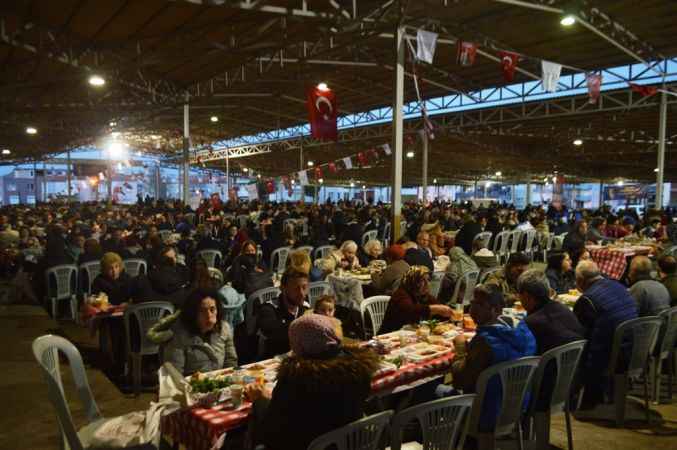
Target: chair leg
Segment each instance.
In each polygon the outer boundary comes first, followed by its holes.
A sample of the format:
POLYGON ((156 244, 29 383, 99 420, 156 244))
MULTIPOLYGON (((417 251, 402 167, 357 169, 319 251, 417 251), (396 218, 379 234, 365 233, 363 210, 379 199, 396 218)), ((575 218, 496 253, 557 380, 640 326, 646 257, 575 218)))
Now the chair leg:
POLYGON ((614 374, 614 394, 615 416, 616 426, 621 428, 624 424, 625 406, 626 395, 627 393, 627 378, 625 374, 614 374))
POLYGON ((565 412, 564 410, 566 424, 567 436, 568 446, 568 450, 573 450, 573 437, 572 432, 571 419, 569 410, 568 406, 565 406, 565 412))
POLYGON ((668 401, 671 402, 672 400, 673 378, 673 375, 675 370, 675 366, 673 363, 674 361, 669 356, 668 361, 668 401))
POLYGON ((550 412, 548 411, 546 412, 536 412, 534 415, 534 435, 537 449, 546 449, 549 447, 550 425, 550 412))
POLYGON ((661 380, 662 364, 662 360, 659 356, 649 361, 651 365, 650 369, 653 373, 651 378, 653 383, 652 387, 654 392, 653 396, 653 400, 655 404, 660 404, 661 398, 661 380))
POLYGON ((519 446, 519 450, 524 450, 524 445, 522 427, 521 423, 518 419, 517 424, 518 432, 519 446))
POLYGON ((644 394, 645 410, 646 420, 647 424, 650 424, 650 407, 649 392, 648 387, 649 377, 645 369, 644 380, 644 394))
POLYGON ((493 433, 479 433, 475 436, 477 441, 477 450, 495 450, 495 437, 493 433))
POLYGON ((133 357, 133 385, 134 393, 137 397, 140 393, 141 382, 142 366, 142 354, 134 354, 133 357))

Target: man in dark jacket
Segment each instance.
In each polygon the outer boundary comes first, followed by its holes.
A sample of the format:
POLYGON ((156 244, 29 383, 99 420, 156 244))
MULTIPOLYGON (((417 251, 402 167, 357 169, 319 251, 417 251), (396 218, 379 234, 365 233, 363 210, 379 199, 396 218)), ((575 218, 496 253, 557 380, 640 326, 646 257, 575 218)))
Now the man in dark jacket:
POLYGON ((486 223, 486 218, 477 218, 474 216, 470 216, 469 220, 463 225, 455 237, 455 246, 461 247, 467 255, 472 255, 473 251, 472 245, 476 236, 483 231, 482 220, 486 223))
POLYGON ((309 275, 307 273, 288 270, 283 274, 281 282, 281 293, 278 298, 261 305, 257 320, 257 327, 264 338, 264 351, 263 358, 268 358, 290 351, 288 329, 291 322, 302 315, 308 308, 305 303, 308 292, 309 275))
POLYGON ((581 261, 576 268, 576 281, 578 289, 583 293, 574 306, 574 312, 585 329, 585 337, 588 341, 587 351, 581 362, 585 395, 582 408, 590 408, 602 401, 605 390, 608 386, 608 381, 604 374, 609 365, 612 347, 614 332, 621 323, 638 317, 636 302, 625 287, 617 281, 603 278, 598 267, 593 261, 581 261))

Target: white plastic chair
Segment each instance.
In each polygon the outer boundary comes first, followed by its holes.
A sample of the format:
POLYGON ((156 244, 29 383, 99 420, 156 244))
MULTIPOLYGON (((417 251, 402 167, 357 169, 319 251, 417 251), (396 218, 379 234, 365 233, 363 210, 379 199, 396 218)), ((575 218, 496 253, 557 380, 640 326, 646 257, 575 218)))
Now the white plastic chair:
POLYGON ((525 248, 524 253, 528 255, 533 261, 534 250, 534 246, 538 232, 535 230, 527 230, 522 234, 526 237, 525 248))
POLYGON ((377 239, 377 235, 378 231, 376 230, 371 230, 364 233, 363 234, 361 240, 361 246, 363 247, 366 242, 373 239, 377 239))
POLYGON ((644 395, 647 424, 650 420, 649 411, 648 374, 647 369, 650 356, 653 352, 661 325, 661 319, 656 316, 648 316, 626 321, 620 324, 614 332, 612 348, 608 373, 614 380, 614 392, 615 418, 617 427, 622 427, 624 423, 626 399, 629 379, 636 379, 643 375, 644 381, 644 395), (626 360, 622 346, 629 335, 632 342, 631 356, 627 359, 627 367, 621 372, 616 369, 621 362, 626 360))
POLYGON ((564 238, 563 234, 559 236, 554 236, 553 239, 552 249, 557 250, 561 250, 563 246, 564 238))
POLYGON ((488 248, 492 236, 492 232, 488 231, 484 232, 482 232, 476 235, 474 239, 474 242, 478 242, 480 248, 488 248))
POLYGON ((250 337, 256 333, 256 314, 260 306, 267 302, 279 296, 281 292, 281 290, 275 287, 270 287, 268 288, 261 289, 252 293, 247 300, 245 311, 245 318, 247 333, 250 337))
POLYGON ((461 301, 462 305, 469 305, 472 299, 473 299, 474 291, 476 285, 479 277, 479 271, 467 271, 457 280, 452 297, 450 301, 451 304, 458 304, 458 297, 460 293, 461 285, 465 286, 465 287, 461 301))
POLYGON ((511 233, 510 249, 509 254, 517 253, 518 252, 519 246, 523 232, 520 230, 513 230, 511 233))
POLYGON ((291 252, 291 247, 281 247, 271 252, 270 267, 274 273, 282 274, 285 270, 286 266, 286 262, 290 252, 291 252))
POLYGON ((383 238, 383 248, 387 247, 390 241, 391 235, 391 224, 392 223, 388 222, 384 225, 383 238))
POLYGON ((80 279, 81 289, 84 294, 89 295, 91 294, 91 287, 94 280, 102 271, 102 269, 100 261, 92 261, 84 263, 79 266, 79 272, 81 275, 84 271, 85 276, 79 277, 80 279))
POLYGON ((653 398, 656 404, 660 404, 660 390, 663 361, 668 360, 668 381, 669 399, 672 400, 672 384, 674 372, 673 364, 671 364, 677 342, 677 306, 663 311, 658 316, 662 322, 659 345, 657 353, 651 355, 649 364, 650 372, 650 378, 652 381, 652 386, 654 391, 653 398))
POLYGON ((570 414, 570 400, 571 388, 576 375, 580 359, 587 341, 579 340, 552 349, 544 353, 534 375, 533 388, 533 397, 531 402, 529 416, 534 419, 536 448, 546 450, 550 448, 549 442, 550 430, 550 418, 552 413, 564 412, 565 416, 568 445, 569 450, 573 450, 573 441, 570 414), (549 401, 549 408, 545 411, 537 411, 536 407, 543 387, 544 377, 548 365, 554 365, 556 375, 552 388, 549 401))
POLYGON ((392 409, 353 422, 345 426, 322 435, 313 440, 309 445, 308 450, 325 450, 331 446, 337 450, 377 450, 383 433, 388 425, 393 414, 392 409))
POLYGON ((196 257, 204 260, 208 267, 216 267, 220 264, 223 259, 223 256, 221 251, 213 249, 205 249, 207 250, 202 250, 196 253, 196 257))
POLYGON ((490 275, 503 269, 503 267, 502 266, 499 266, 495 267, 489 268, 481 272, 481 276, 479 278, 478 284, 484 284, 484 283, 490 275))
POLYGON ((325 295, 333 295, 333 291, 330 283, 325 281, 317 281, 315 282, 309 283, 309 293, 308 295, 311 307, 314 308, 315 303, 317 299, 325 295))
POLYGON ((512 232, 510 231, 502 231, 497 234, 494 240, 493 253, 497 256, 499 263, 502 263, 504 259, 508 257, 508 246, 510 237, 512 232))
POLYGON ((246 299, 244 298, 236 304, 230 305, 223 305, 223 320, 229 323, 232 331, 234 333, 235 328, 242 320, 242 316, 241 312, 244 307, 246 303, 246 299))
POLYGON ((167 315, 174 313, 174 306, 168 302, 156 301, 138 304, 127 307, 124 313, 124 321, 126 340, 127 359, 130 363, 130 372, 132 376, 134 393, 138 394, 140 389, 142 368, 142 356, 159 354, 159 346, 148 339, 146 335, 147 331, 162 318, 167 315), (132 336, 131 332, 132 326, 135 326, 138 333, 135 337, 139 337, 138 348, 132 348, 132 336))
POLYGON ((249 220, 249 215, 243 214, 236 216, 236 220, 238 224, 238 228, 246 228, 249 220))
POLYGON ((90 389, 81 355, 74 345, 62 337, 51 335, 45 335, 34 340, 32 346, 34 356, 42 369, 48 388, 49 399, 56 411, 62 438, 61 448, 69 448, 73 450, 83 450, 84 448, 73 422, 68 403, 65 397, 60 370, 59 357, 59 352, 65 355, 72 373, 74 383, 85 413, 88 423, 93 423, 103 418, 90 389))
POLYGON ((360 306, 364 299, 362 285, 361 281, 359 279, 347 277, 340 277, 332 275, 328 275, 327 280, 331 285, 336 299, 336 305, 350 309, 361 311, 360 306))
POLYGON ((295 249, 292 250, 295 251, 304 251, 308 253, 309 257, 312 255, 314 247, 312 246, 300 246, 295 249))
POLYGON ((77 288, 78 272, 78 268, 74 265, 58 265, 47 269, 46 274, 47 297, 51 307, 53 320, 57 320, 58 303, 65 300, 69 301, 72 320, 78 321, 78 304, 76 292, 77 288), (56 286, 50 281, 55 280, 56 286))
POLYGON ((325 258, 330 254, 337 249, 335 246, 331 245, 326 245, 324 246, 320 246, 314 249, 313 252, 313 260, 321 259, 325 258))
POLYGON ((480 373, 476 383, 476 389, 477 395, 473 404, 468 433, 476 438, 478 442, 478 450, 495 449, 495 438, 511 434, 517 427, 520 450, 524 450, 524 446, 521 423, 523 404, 533 376, 540 361, 540 357, 526 357, 501 363, 491 366, 480 373), (487 392, 488 383, 495 377, 499 377, 501 389, 501 402, 498 415, 496 419, 494 430, 489 432, 480 432, 479 428, 482 409, 487 392))
POLYGON ((194 213, 187 213, 185 214, 184 215, 184 219, 185 217, 187 223, 191 225, 195 225, 196 214, 194 213))
POLYGON ((125 271, 131 277, 136 277, 142 274, 147 274, 147 264, 145 260, 140 258, 133 258, 131 259, 127 259, 123 260, 125 271))
POLYGON ((555 239, 555 235, 552 233, 548 233, 547 235, 541 238, 542 245, 542 249, 543 261, 547 263, 547 258, 548 254, 553 248, 554 243, 555 239))
POLYGON ((441 288, 441 284, 446 272, 442 271, 436 271, 431 274, 431 279, 429 283, 429 292, 433 297, 437 297, 441 288))
POLYGON ((366 320, 365 313, 368 312, 371 320, 372 330, 371 336, 377 335, 380 328, 391 297, 384 295, 377 295, 379 296, 374 296, 364 299, 360 305, 360 309, 363 325, 366 333, 366 320))
POLYGON ((208 269, 210 276, 218 282, 220 287, 224 285, 224 276, 220 269, 213 267, 208 267, 208 269))
POLYGON ((391 426, 391 450, 401 450, 403 447, 402 443, 403 433, 407 424, 415 420, 420 426, 422 433, 422 444, 413 442, 404 444, 404 449, 424 449, 447 450, 462 449, 464 442, 460 441, 456 444, 463 435, 469 418, 472 405, 476 394, 467 394, 434 400, 407 408, 394 416, 391 426))

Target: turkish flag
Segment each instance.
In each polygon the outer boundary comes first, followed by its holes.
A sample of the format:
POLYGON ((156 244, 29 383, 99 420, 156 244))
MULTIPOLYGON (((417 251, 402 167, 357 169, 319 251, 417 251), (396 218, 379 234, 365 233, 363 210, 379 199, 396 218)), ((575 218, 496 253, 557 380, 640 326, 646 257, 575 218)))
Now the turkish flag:
POLYGON ((357 155, 357 157, 359 164, 363 166, 367 165, 368 161, 367 157, 366 156, 363 152, 359 152, 357 155))
POLYGON ((638 85, 633 83, 629 83, 631 90, 640 94, 644 97, 646 97, 654 95, 658 92, 658 88, 651 86, 646 86, 638 85))
POLYGON ((338 169, 335 163, 333 162, 329 162, 328 165, 329 171, 335 174, 338 172, 338 169))
POLYGON ((316 167, 314 173, 316 181, 322 178, 323 178, 323 176, 322 171, 320 167, 316 167))
POLYGON ((511 82, 513 81, 516 68, 519 61, 519 55, 515 53, 511 52, 504 51, 500 51, 499 55, 501 62, 503 73, 504 78, 506 82, 511 82))
POLYGON ((275 192, 275 185, 273 180, 271 179, 270 178, 266 184, 266 190, 268 194, 271 194, 275 192))
POLYGON ((337 140, 337 101, 334 93, 331 89, 322 90, 317 87, 312 87, 307 90, 306 96, 312 137, 322 140, 337 140))

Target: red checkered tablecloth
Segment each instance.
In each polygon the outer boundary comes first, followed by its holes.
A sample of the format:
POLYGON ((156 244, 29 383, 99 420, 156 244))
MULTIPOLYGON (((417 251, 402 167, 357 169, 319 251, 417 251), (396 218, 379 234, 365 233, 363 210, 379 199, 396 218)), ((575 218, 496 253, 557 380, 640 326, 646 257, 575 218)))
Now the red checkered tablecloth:
POLYGON ((627 266, 627 258, 632 257, 638 254, 648 254, 652 248, 643 246, 623 247, 608 247, 588 246, 587 248, 590 253, 592 258, 597 264, 602 272, 613 279, 621 279, 627 266))
MULTIPOLYGON (((210 408, 193 407, 180 410, 162 418, 161 429, 164 436, 168 438, 175 444, 179 444, 190 450, 208 450, 220 445, 223 434, 243 424, 248 420, 251 409, 251 403, 245 402, 240 409, 233 410, 230 403, 219 404, 210 408)), ((446 372, 451 365, 454 354, 450 348, 448 352, 433 359, 404 365, 396 371, 375 378, 372 382, 372 395, 386 394, 398 387, 446 372)))

